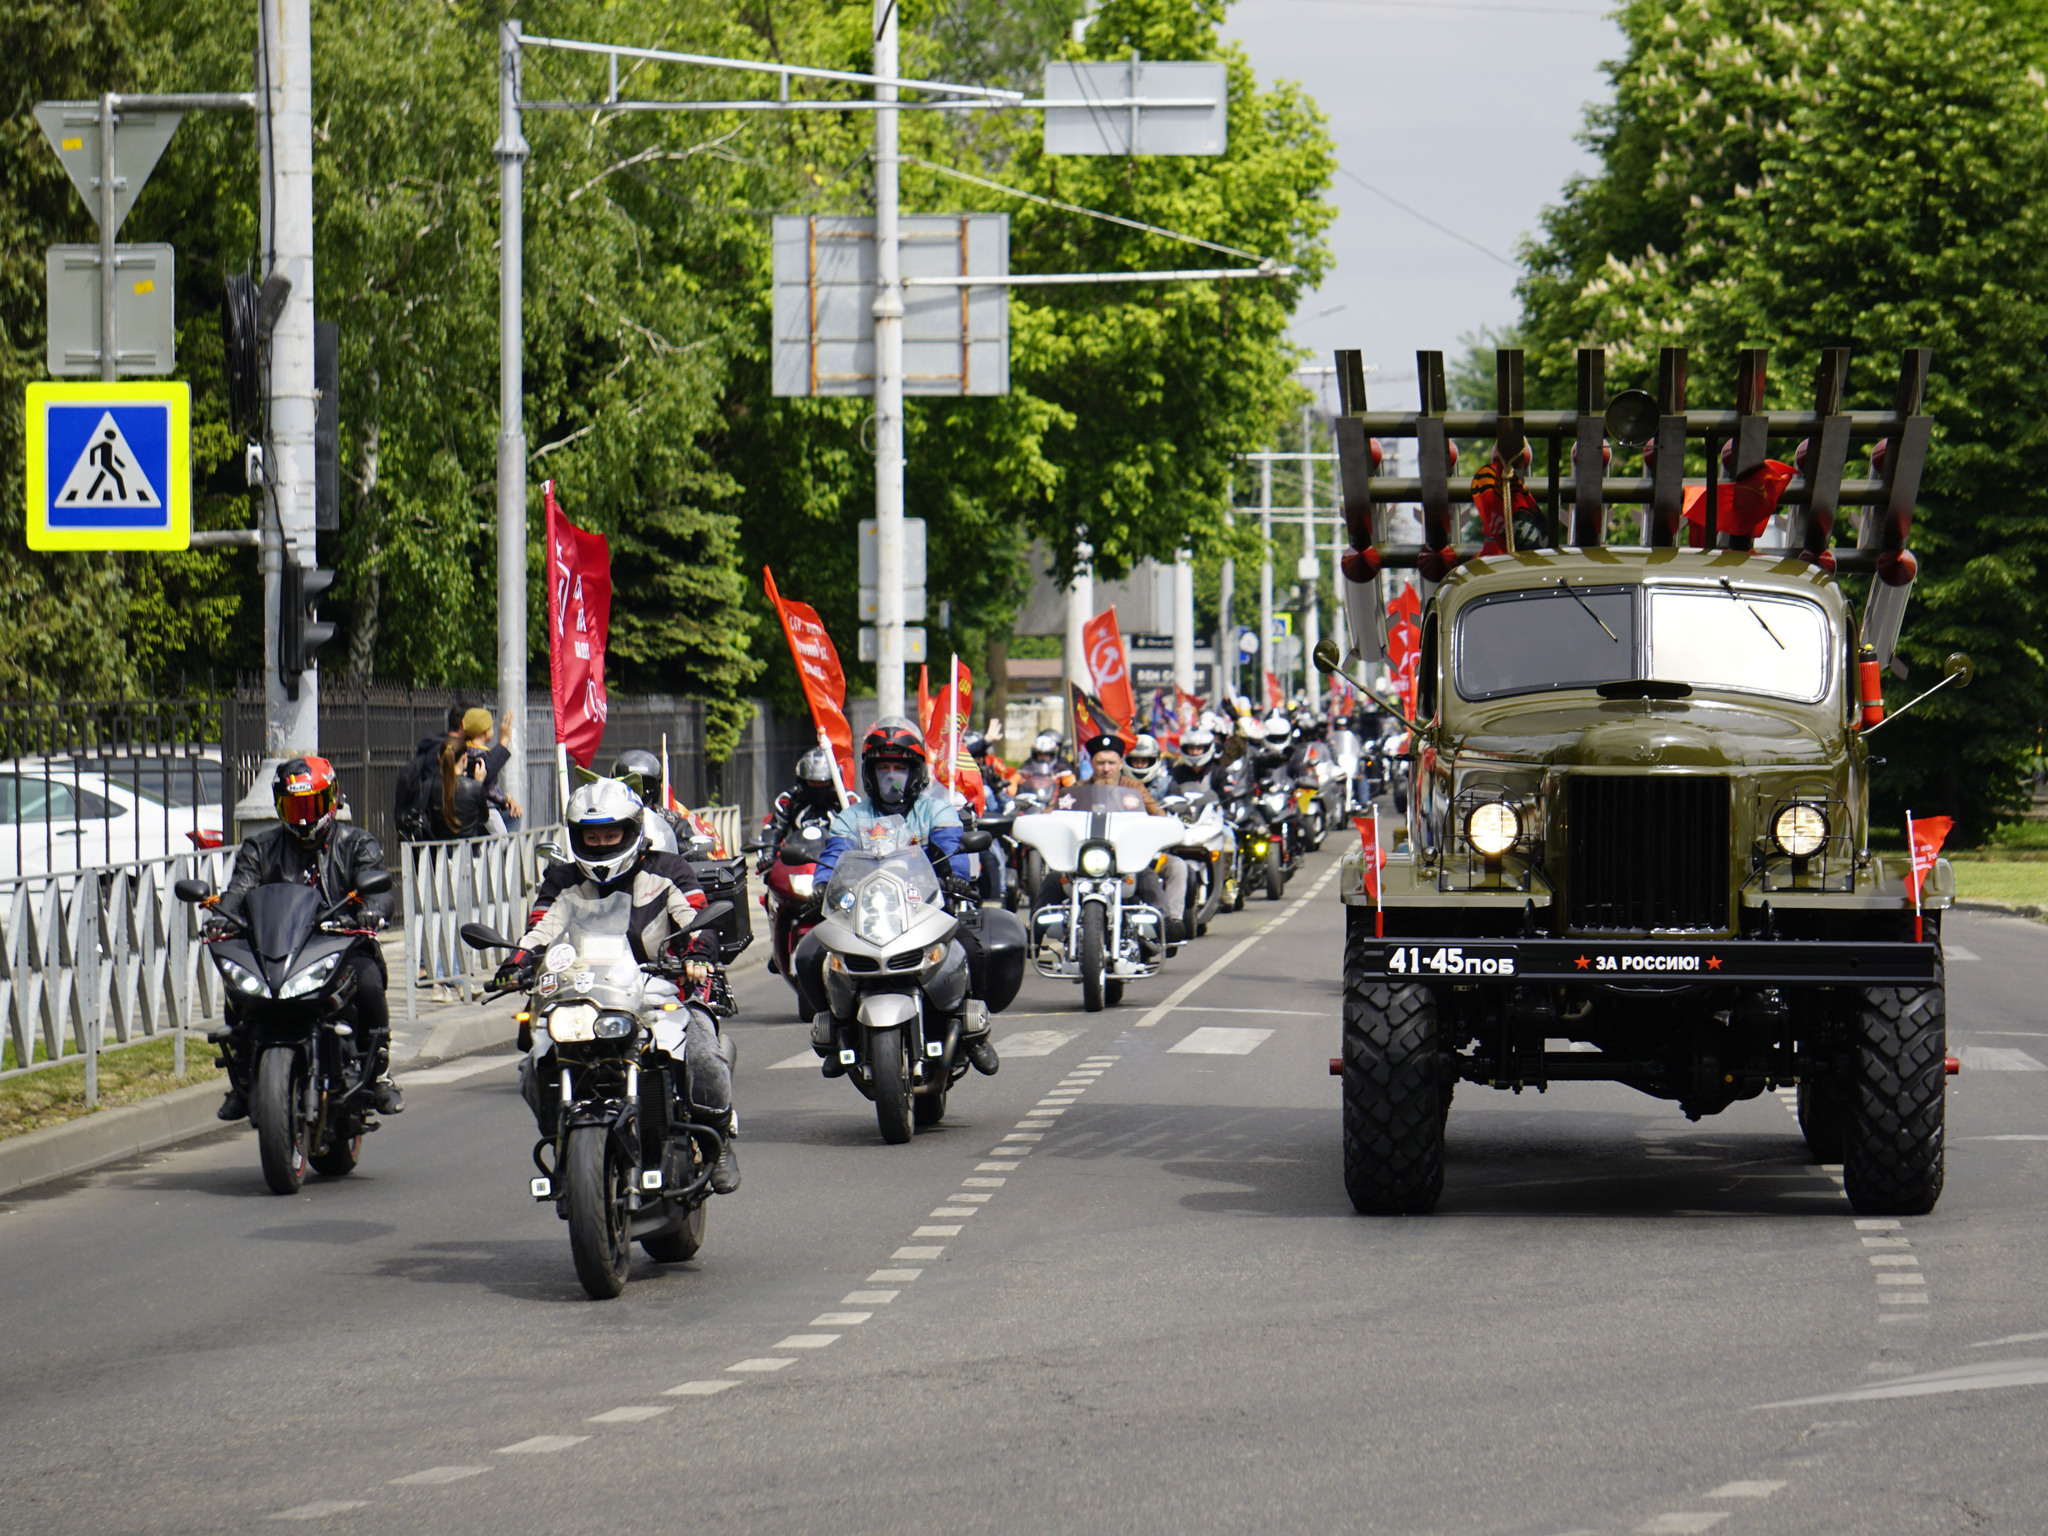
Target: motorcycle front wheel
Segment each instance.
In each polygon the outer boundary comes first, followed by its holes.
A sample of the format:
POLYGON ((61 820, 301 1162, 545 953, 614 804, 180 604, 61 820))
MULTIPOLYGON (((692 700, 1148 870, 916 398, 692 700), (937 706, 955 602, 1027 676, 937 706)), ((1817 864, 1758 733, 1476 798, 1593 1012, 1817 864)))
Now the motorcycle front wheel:
POLYGON ((264 1052, 258 1063, 253 1107, 263 1174, 271 1191, 285 1196, 299 1192, 307 1169, 306 1123, 303 1111, 303 1070, 298 1051, 288 1047, 272 1047, 264 1052))
POLYGON ((880 1134, 886 1143, 894 1145, 910 1142, 914 1133, 907 1039, 901 1027, 872 1032, 868 1040, 874 1102, 880 1134))
POLYGON ((606 1126, 582 1126, 571 1131, 565 1153, 568 1220, 573 1260, 579 1280, 592 1299, 614 1299, 625 1287, 630 1258, 629 1172, 606 1126))
POLYGON ((326 1177, 342 1177, 353 1172, 359 1161, 363 1139, 359 1121, 353 1112, 346 1112, 344 1122, 333 1130, 328 1147, 310 1157, 311 1166, 326 1177))
POLYGON ((701 1201, 684 1215, 678 1231, 640 1239, 642 1248, 652 1259, 665 1264, 681 1263, 693 1258, 700 1249, 704 1239, 708 1202, 701 1201))
POLYGON ((1265 887, 1267 899, 1271 901, 1280 901, 1284 895, 1286 880, 1283 854, 1278 839, 1268 843, 1264 864, 1265 887))
POLYGON ((1081 919, 1080 969, 1085 1012, 1099 1012, 1105 1005, 1106 959, 1106 913, 1099 903, 1091 901, 1083 904, 1081 919))

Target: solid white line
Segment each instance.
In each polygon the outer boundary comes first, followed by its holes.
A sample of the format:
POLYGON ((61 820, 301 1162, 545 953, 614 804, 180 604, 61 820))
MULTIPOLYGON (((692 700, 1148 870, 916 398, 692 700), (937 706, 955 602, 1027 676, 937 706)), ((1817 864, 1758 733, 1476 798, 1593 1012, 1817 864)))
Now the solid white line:
POLYGON ((1761 1408, 1802 1406, 1910 1397, 2021 1386, 2048 1385, 2048 1360, 2023 1359, 1989 1362, 1919 1375, 1838 1393, 1764 1404, 1761 1408))
POLYGON ((795 1363, 794 1358, 784 1357, 762 1357, 744 1360, 726 1368, 727 1372, 744 1373, 763 1373, 779 1371, 795 1363))
POLYGON ((428 1085, 455 1082, 489 1071, 513 1065, 523 1058, 517 1055, 492 1055, 401 1074, 401 1081, 404 1086, 428 1085))
POLYGON ((392 1485, 444 1485, 489 1471, 488 1466, 472 1465, 468 1466, 441 1466, 389 1480, 392 1485))
POLYGON ((673 1411, 667 1406, 651 1405, 622 1407, 589 1417, 584 1422, 603 1424, 641 1422, 673 1411))
POLYGON ((741 1385, 739 1381, 725 1380, 708 1381, 697 1380, 683 1383, 674 1388, 666 1389, 663 1395, 684 1396, 710 1396, 741 1385))
POLYGON ((496 1454, 548 1454, 567 1449, 590 1438, 586 1435, 543 1435, 497 1449, 496 1454))
POLYGON ((1341 867, 1341 863, 1332 866, 1294 907, 1265 923, 1254 933, 1241 941, 1137 1021, 1136 1028, 1148 1028, 1154 1026, 1184 1003, 1217 975, 1281 925, 1322 889, 1341 867))
POLYGON ((835 1333, 799 1334, 787 1336, 770 1347, 780 1349, 800 1349, 809 1350, 825 1348, 838 1340, 840 1335, 835 1333))
POLYGON ((1972 1344, 1967 1347, 1975 1349, 2001 1346, 2018 1343, 2039 1341, 2048 1338, 2048 1332, 2032 1332, 2005 1336, 1997 1339, 1972 1344))

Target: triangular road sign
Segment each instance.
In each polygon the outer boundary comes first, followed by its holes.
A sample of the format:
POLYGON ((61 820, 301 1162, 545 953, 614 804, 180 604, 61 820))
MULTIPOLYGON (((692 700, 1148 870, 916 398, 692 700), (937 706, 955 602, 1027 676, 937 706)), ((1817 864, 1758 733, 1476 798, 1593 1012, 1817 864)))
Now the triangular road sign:
POLYGON ((56 507, 90 506, 102 508, 156 509, 162 506, 161 498, 141 469, 136 456, 110 412, 105 412, 53 500, 56 507))
MULTIPOLYGON (((39 102, 33 113, 96 223, 100 218, 100 203, 98 191, 100 118, 98 102, 39 102)), ((115 228, 117 232, 183 118, 180 111, 141 112, 118 112, 115 137, 115 228)))

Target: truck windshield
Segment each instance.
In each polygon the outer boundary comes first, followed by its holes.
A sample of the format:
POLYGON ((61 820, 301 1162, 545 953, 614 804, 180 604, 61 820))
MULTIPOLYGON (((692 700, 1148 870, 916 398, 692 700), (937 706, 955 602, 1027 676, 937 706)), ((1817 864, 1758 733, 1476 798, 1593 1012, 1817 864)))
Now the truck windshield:
POLYGON ((1726 584, 1719 588, 1651 588, 1649 596, 1650 677, 1706 688, 1759 693, 1805 702, 1818 702, 1826 693, 1831 651, 1824 612, 1810 601, 1759 594, 1726 584))
POLYGON ((1502 593, 1468 603, 1458 620, 1456 676, 1460 694, 1471 701, 1519 694, 1585 688, 1636 677, 1638 652, 1635 593, 1628 587, 1568 587, 1561 585, 1502 593))

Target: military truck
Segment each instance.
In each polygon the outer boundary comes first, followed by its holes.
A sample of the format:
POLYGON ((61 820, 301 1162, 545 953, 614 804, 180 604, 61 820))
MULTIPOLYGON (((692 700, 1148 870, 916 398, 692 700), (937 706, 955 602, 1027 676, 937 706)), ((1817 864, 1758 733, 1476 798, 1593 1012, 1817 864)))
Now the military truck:
MULTIPOLYGON (((1553 1082, 1604 1080, 1670 1099, 1694 1120, 1783 1085, 1796 1085, 1799 1123, 1817 1160, 1842 1166, 1848 1199, 1863 1214, 1924 1214, 1942 1192, 1946 1041, 1940 921, 1954 890, 1945 860, 1925 877, 1916 909, 1905 856, 1871 851, 1868 788, 1883 762, 1881 670, 1890 665, 1916 567, 1906 542, 1932 424, 1920 409, 1931 354, 1906 353, 1890 410, 1843 410, 1848 353, 1822 355, 1810 411, 1765 411, 1766 353, 1741 353, 1735 410, 1687 409, 1684 349, 1662 350, 1657 389, 1606 396, 1604 353, 1581 351, 1575 411, 1525 411, 1520 352, 1501 352, 1496 411, 1446 411, 1441 353, 1419 354, 1420 409, 1370 411, 1357 353, 1338 353, 1338 444, 1347 533, 1344 591, 1354 664, 1382 654, 1390 572, 1415 570, 1422 600, 1407 845, 1375 868, 1363 845, 1346 857, 1340 883, 1347 914, 1341 1059, 1344 1181, 1360 1213, 1427 1213, 1443 1191, 1447 1112, 1458 1083, 1540 1091, 1553 1082), (1483 496, 1526 463, 1513 497, 1496 496, 1484 553, 1459 544, 1457 504, 1483 496), (1380 475, 1381 439, 1415 438, 1415 477, 1380 475), (1490 440, 1492 476, 1456 477, 1457 438, 1490 440), (1387 543, 1388 508, 1420 503, 1421 544, 1387 543), (1776 535, 1753 524, 1757 485, 1782 486, 1776 535), (1844 478, 1853 446, 1876 447, 1867 478, 1844 478), (1840 580, 1867 572, 1871 599, 1853 604, 1840 580), (1644 475, 1619 475, 1623 459, 1647 448, 1644 475), (1705 476, 1686 481, 1688 450, 1704 450, 1705 476), (1836 547, 1843 509, 1857 522, 1854 543, 1836 547)), ((1940 684, 1968 684, 1968 658, 1955 656, 1940 684)), ((1318 665, 1344 672, 1327 641, 1318 665)))

